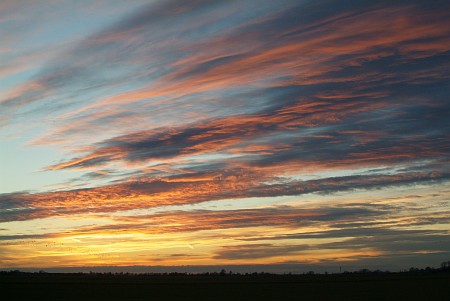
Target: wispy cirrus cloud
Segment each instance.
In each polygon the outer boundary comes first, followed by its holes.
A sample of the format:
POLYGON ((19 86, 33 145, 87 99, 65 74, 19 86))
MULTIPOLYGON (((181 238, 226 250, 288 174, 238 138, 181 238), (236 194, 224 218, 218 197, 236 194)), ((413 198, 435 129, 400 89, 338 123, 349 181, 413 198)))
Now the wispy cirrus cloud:
POLYGON ((282 179, 262 174, 258 175, 240 170, 221 173, 206 172, 201 175, 184 176, 149 181, 143 180, 101 187, 35 194, 17 193, 1 195, 3 211, 0 218, 3 221, 24 220, 56 216, 64 216, 74 214, 101 213, 138 209, 156 208, 164 206, 171 206, 193 204, 217 200, 247 198, 260 198, 312 194, 310 193, 327 194, 357 190, 378 189, 398 186, 424 184, 438 184, 448 182, 449 174, 436 172, 413 172, 390 175, 383 174, 375 175, 359 175, 339 177, 331 177, 314 180, 298 180, 282 179))
MULTIPOLYGON (((62 123, 68 127, 67 132, 60 128, 38 141, 57 142, 64 136, 84 133, 83 138, 93 128, 101 127, 105 131, 109 130, 102 125, 116 121, 122 124, 126 130, 138 130, 134 125, 122 117, 124 112, 133 118, 138 118, 140 125, 153 128, 158 123, 163 123, 176 111, 182 120, 190 122, 200 119, 225 114, 235 114, 230 109, 253 113, 263 107, 271 106, 282 98, 291 98, 291 95, 271 97, 266 87, 300 86, 295 94, 300 95, 309 91, 305 97, 313 99, 319 97, 352 99, 356 93, 362 97, 370 95, 390 97, 397 97, 399 90, 404 93, 413 75, 416 81, 422 78, 446 78, 449 74, 439 61, 446 58, 435 59, 425 54, 418 60, 415 56, 418 50, 404 51, 399 50, 405 45, 412 49, 425 38, 436 42, 436 50, 430 52, 430 56, 438 56, 448 51, 448 46, 445 42, 448 33, 442 24, 446 16, 438 17, 432 9, 425 7, 398 5, 395 9, 379 7, 369 10, 364 6, 352 7, 351 14, 346 5, 339 6, 338 11, 330 11, 322 4, 310 5, 287 2, 274 13, 266 12, 266 18, 249 21, 241 16, 236 17, 235 23, 225 23, 198 40, 180 39, 168 39, 172 31, 180 27, 176 21, 161 32, 154 29, 158 19, 150 16, 161 14, 172 20, 187 22, 183 17, 187 13, 208 15, 215 6, 228 8, 216 12, 224 16, 231 10, 237 9, 238 5, 211 4, 210 10, 201 5, 186 5, 189 9, 172 11, 173 3, 156 7, 151 6, 139 16, 90 38, 56 67, 50 67, 43 78, 55 78, 63 90, 76 89, 75 82, 92 84, 106 78, 99 86, 116 85, 106 68, 110 65, 119 80, 128 79, 122 85, 135 80, 136 76, 141 76, 144 82, 135 89, 126 88, 127 93, 104 93, 112 96, 97 101, 77 110, 78 117, 62 123), (77 64, 70 63, 67 67, 65 61, 86 51, 85 62, 77 60, 77 64), (135 111, 135 102, 145 102, 146 106, 139 106, 139 113, 135 111), (151 120, 144 120, 142 112, 153 115, 151 120), (305 11, 315 11, 309 16, 298 18, 305 11), (354 28, 365 28, 365 32, 354 34, 354 28), (342 91, 351 91, 353 95, 343 95, 342 91), (398 66, 394 70, 390 66, 394 61, 398 66), (61 76, 60 72, 70 74, 69 78, 61 76), (86 82, 86 74, 94 78, 86 82), (249 37, 248 42, 242 43, 245 36, 249 37), (415 64, 409 64, 407 60, 415 60, 415 64), (368 22, 377 26, 365 26, 368 22), (114 38, 102 38, 110 34, 114 38), (140 63, 131 63, 132 58, 140 63), (329 84, 322 87, 316 84, 329 84), (355 79, 361 84, 355 85, 355 79)), ((201 27, 213 21, 209 18, 199 20, 201 27)), ((124 131, 109 128, 110 134, 124 131)), ((416 90, 421 90, 424 84, 416 86, 416 90)), ((197 32, 195 28, 188 27, 190 31, 197 32)), ((85 94, 87 87, 81 87, 85 94)))

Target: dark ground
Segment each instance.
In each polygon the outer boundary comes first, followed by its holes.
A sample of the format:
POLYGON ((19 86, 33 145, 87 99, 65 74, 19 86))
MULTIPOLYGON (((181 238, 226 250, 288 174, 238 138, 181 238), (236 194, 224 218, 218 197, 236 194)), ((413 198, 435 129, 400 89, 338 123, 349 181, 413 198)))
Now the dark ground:
POLYGON ((209 300, 213 301, 220 300, 449 300, 450 290, 450 273, 410 273, 364 274, 315 275, 197 275, 141 275, 69 274, 32 273, 0 274, 0 300, 209 300))

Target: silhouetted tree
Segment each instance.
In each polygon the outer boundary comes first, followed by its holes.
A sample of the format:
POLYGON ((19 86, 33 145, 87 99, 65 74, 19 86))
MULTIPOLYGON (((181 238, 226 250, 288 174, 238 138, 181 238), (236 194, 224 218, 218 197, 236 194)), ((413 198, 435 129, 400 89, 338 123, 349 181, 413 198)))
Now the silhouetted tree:
POLYGON ((442 262, 441 265, 441 269, 444 270, 450 269, 450 261, 445 261, 447 262, 442 262))

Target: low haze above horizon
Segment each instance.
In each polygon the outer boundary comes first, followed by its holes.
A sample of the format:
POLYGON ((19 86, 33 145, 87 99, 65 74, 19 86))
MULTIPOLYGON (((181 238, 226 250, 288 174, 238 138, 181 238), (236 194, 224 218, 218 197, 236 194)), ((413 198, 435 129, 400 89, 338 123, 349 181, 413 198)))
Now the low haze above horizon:
POLYGON ((0 13, 0 268, 52 268, 120 266, 263 266, 316 269, 342 266, 389 270, 438 265, 450 259, 450 1, 214 0, 103 0, 61 1, 1 0, 0 13))

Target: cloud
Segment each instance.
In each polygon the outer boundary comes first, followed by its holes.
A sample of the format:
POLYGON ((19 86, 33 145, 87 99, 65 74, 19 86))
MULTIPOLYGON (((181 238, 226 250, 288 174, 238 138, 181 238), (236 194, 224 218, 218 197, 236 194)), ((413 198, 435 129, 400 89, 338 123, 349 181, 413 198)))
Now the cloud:
POLYGON ((393 175, 348 176, 324 178, 316 180, 298 181, 292 181, 286 180, 282 183, 273 183, 275 179, 267 176, 259 177, 254 174, 243 171, 235 171, 230 173, 216 174, 206 173, 197 177, 176 177, 172 179, 146 180, 135 181, 101 187, 54 192, 37 193, 33 194, 21 193, 1 195, 3 209, 0 215, 1 221, 22 220, 76 214, 110 212, 175 205, 194 204, 209 201, 255 197, 269 197, 312 194, 310 193, 327 194, 345 191, 376 189, 405 185, 446 183, 449 177, 448 173, 409 173, 393 175))
POLYGON ((148 233, 175 233, 188 231, 190 232, 206 230, 226 230, 238 228, 265 227, 276 227, 297 228, 302 226, 311 225, 320 221, 325 221, 327 222, 349 220, 357 216, 364 216, 366 217, 377 216, 381 214, 380 209, 375 206, 370 206, 357 208, 353 207, 345 208, 341 208, 329 207, 321 209, 306 209, 287 206, 253 209, 225 210, 203 210, 181 211, 166 212, 149 215, 129 216, 115 218, 119 225, 108 225, 96 227, 92 230, 104 230, 122 228, 127 228, 131 225, 141 227, 142 231, 148 233))
MULTIPOLYGON (((410 160, 433 159, 439 160, 447 155, 446 146, 449 137, 444 130, 448 125, 446 114, 449 105, 441 98, 449 72, 442 65, 448 58, 444 42, 434 51, 417 57, 418 53, 401 50, 406 45, 415 44, 427 37, 435 41, 442 41, 448 33, 441 25, 441 16, 432 15, 432 9, 415 4, 386 7, 382 5, 368 9, 357 6, 351 14, 346 3, 337 7, 341 13, 333 14, 327 10, 319 14, 320 5, 308 7, 315 12, 312 17, 297 21, 293 14, 305 8, 301 5, 292 10, 286 9, 229 29, 226 34, 198 40, 191 47, 197 51, 171 59, 167 72, 158 76, 156 82, 149 87, 106 98, 82 111, 68 125, 35 143, 57 142, 96 128, 108 128, 115 121, 132 131, 88 144, 81 148, 86 154, 49 166, 49 170, 70 169, 93 169, 116 163, 137 164, 172 162, 210 153, 241 157, 239 164, 251 163, 256 166, 281 165, 288 162, 291 166, 325 166, 332 169, 350 165, 369 166, 400 163, 410 160), (125 113, 121 107, 133 110, 128 104, 142 101, 147 104, 138 109, 146 111, 159 121, 170 115, 207 111, 206 116, 192 118, 189 123, 183 122, 157 127, 154 122, 147 125, 143 114, 125 113), (235 103, 222 113, 212 113, 205 99, 206 94, 217 90, 219 94, 210 96, 215 107, 221 108, 232 99, 228 94, 231 88, 233 97, 260 102, 261 106, 243 114, 235 103), (253 37, 251 45, 241 47, 234 41, 241 35, 253 37), (261 38, 266 28, 277 28, 269 33, 276 42, 268 44, 261 38), (106 114, 98 111, 104 106, 110 109, 106 114), (365 29, 360 33, 354 34, 354 27, 365 29), (138 131, 132 126, 141 121, 138 131), (437 86, 441 92, 430 93, 437 86), (251 95, 265 95, 259 100, 251 95), (387 27, 399 29, 387 32, 387 27), (365 26, 368 22, 378 26, 365 26), (413 19, 420 10, 419 18, 413 19), (318 57, 311 55, 313 49, 318 57), (194 102, 196 96, 202 101, 194 102)), ((131 31, 142 38, 147 37, 143 30, 151 21, 132 21, 99 34, 101 36, 111 32, 131 31)), ((178 10, 173 15, 170 4, 159 8, 175 19, 181 14, 200 9, 196 6, 178 10)), ((142 15, 153 14, 153 6, 142 15)), ((250 107, 248 102, 243 107, 250 107)))
MULTIPOLYGON (((356 252, 361 251, 373 251, 373 255, 380 256, 387 258, 402 255, 406 255, 442 253, 448 253, 448 245, 447 241, 450 234, 447 230, 424 230, 394 229, 382 227, 384 228, 351 228, 336 230, 327 230, 316 233, 308 233, 288 235, 282 235, 277 237, 263 236, 246 239, 243 240, 251 243, 230 246, 226 246, 218 250, 215 256, 216 259, 226 259, 237 260, 257 258, 265 258, 289 256, 306 252, 313 254, 315 252, 324 252, 324 250, 336 250, 336 257, 339 257, 339 251, 346 250, 356 252), (289 240, 287 243, 278 243, 276 242, 289 240), (333 242, 326 242, 330 238, 333 242), (262 243, 271 241, 273 243, 262 243)), ((348 257, 353 257, 357 260, 363 254, 352 254, 348 257)), ((324 263, 330 259, 325 259, 324 263)), ((370 252, 366 254, 370 256, 370 252)))
POLYGON ((250 115, 245 115, 222 118, 183 127, 162 128, 148 131, 137 132, 116 137, 98 143, 93 152, 85 156, 50 166, 49 170, 73 168, 89 168, 115 162, 142 162, 178 159, 208 153, 240 154, 253 145, 272 145, 272 152, 268 146, 263 148, 264 152, 259 161, 263 164, 268 161, 278 165, 280 160, 297 158, 302 161, 310 161, 357 160, 363 167, 365 162, 375 161, 379 164, 417 158, 437 158, 445 156, 446 133, 443 128, 448 122, 445 117, 445 110, 440 106, 431 106, 389 107, 385 104, 366 104, 359 101, 353 103, 334 105, 329 102, 301 102, 283 107, 273 112, 250 115), (380 116, 386 126, 382 132, 377 126, 380 116), (392 115, 381 116, 388 109, 392 115), (405 131, 411 134, 405 136, 405 131), (310 128, 318 129, 313 132, 310 128))
MULTIPOLYGON (((254 2, 230 3, 171 2, 152 4, 138 14, 92 36, 43 70, 36 81, 42 86, 65 93, 83 91, 83 96, 93 89, 133 84, 136 88, 126 88, 124 93, 102 93, 106 97, 82 96, 94 101, 62 115, 74 114, 73 118, 58 120, 58 127, 36 140, 36 143, 59 143, 73 137, 92 139, 88 133, 100 127, 110 135, 137 130, 136 123, 123 118, 124 111, 142 127, 154 128, 157 123, 166 121, 168 117, 178 114, 183 122, 224 115, 234 115, 243 109, 255 113, 256 108, 271 107, 282 99, 293 102, 302 97, 315 101, 319 98, 327 98, 332 104, 341 99, 350 100, 356 97, 360 99, 385 99, 389 101, 400 91, 404 94, 408 89, 423 90, 423 84, 417 83, 420 79, 437 82, 449 75, 440 62, 448 59, 445 54, 449 49, 445 42, 448 32, 441 22, 446 22, 444 16, 422 3, 405 2, 392 7, 381 4, 374 6, 363 2, 356 6, 347 2, 331 5, 325 2, 316 3, 285 1, 274 4, 263 3, 256 12, 238 13, 252 6, 254 2), (294 94, 269 97, 267 87, 293 87, 294 94), (417 50, 422 43, 428 45, 419 59, 417 50), (139 108, 140 115, 131 103, 147 103, 139 108), (122 130, 108 126, 116 122, 123 125, 122 130), (186 19, 197 21, 185 28, 186 19), (149 114, 153 116, 150 122, 143 117, 149 114), (248 98, 249 94, 261 96, 248 98), (415 80, 417 85, 410 87, 415 80)), ((28 97, 9 99, 7 103, 24 103, 28 97)), ((65 108, 69 105, 70 97, 65 99, 65 108)))
POLYGON ((217 259, 257 259, 274 257, 283 256, 288 256, 294 253, 294 254, 300 251, 308 250, 310 246, 304 245, 275 246, 270 244, 254 244, 250 245, 241 245, 229 247, 226 247, 217 254, 214 258, 217 259))

